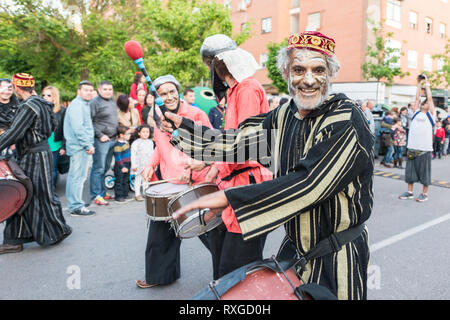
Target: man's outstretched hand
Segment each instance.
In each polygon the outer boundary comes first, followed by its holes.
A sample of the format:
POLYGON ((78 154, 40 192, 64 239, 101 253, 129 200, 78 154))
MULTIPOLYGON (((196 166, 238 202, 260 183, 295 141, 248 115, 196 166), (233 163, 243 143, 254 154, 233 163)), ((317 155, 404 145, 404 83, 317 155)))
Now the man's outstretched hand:
POLYGON ((157 115, 161 120, 161 126, 160 130, 164 132, 169 132, 171 133, 180 126, 182 121, 182 117, 175 114, 171 112, 165 112, 163 116, 162 112, 159 107, 155 106, 155 111, 157 115), (170 120, 174 123, 175 127, 174 129, 171 123, 166 120, 170 120))

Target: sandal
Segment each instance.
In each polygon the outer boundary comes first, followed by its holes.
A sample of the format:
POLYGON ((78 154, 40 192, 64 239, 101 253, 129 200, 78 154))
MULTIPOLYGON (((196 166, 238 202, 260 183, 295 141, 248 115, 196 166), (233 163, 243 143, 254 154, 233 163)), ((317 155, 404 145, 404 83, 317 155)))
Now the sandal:
POLYGON ((159 285, 157 284, 148 284, 144 281, 146 280, 138 280, 137 279, 136 284, 139 288, 143 288, 144 289, 154 287, 159 285))

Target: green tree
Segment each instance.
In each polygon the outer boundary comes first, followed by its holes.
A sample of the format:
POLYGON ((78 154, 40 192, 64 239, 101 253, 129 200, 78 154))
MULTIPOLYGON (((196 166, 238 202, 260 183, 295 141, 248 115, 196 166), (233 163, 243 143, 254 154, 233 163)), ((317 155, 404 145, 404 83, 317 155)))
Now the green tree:
MULTIPOLYGON (((11 0, 14 5, 8 7, 0 5, 0 69, 7 73, 26 72, 33 74, 42 85, 52 84, 61 89, 69 99, 75 95, 76 84, 82 79, 88 79, 95 83, 105 79, 112 81, 117 92, 128 92, 133 77, 138 68, 126 55, 123 49, 123 44, 130 39, 139 41, 143 47, 146 67, 152 79, 163 74, 173 74, 184 85, 196 85, 203 78, 209 78, 209 72, 202 62, 199 53, 202 42, 207 36, 217 33, 223 33, 231 36, 233 30, 228 10, 225 6, 205 0, 171 0, 164 2, 157 0, 97 0, 88 2, 81 0, 62 0, 63 8, 52 8, 42 0, 11 0)), ((242 32, 233 37, 239 45, 249 37, 249 32, 242 32)))
POLYGON ((268 72, 268 76, 272 81, 272 85, 277 89, 279 93, 288 93, 288 84, 284 79, 277 66, 277 56, 280 49, 288 45, 288 39, 284 39, 280 44, 274 43, 270 43, 267 45, 268 51, 268 59, 266 65, 268 72))
POLYGON ((432 58, 442 62, 442 70, 436 70, 432 72, 425 72, 433 88, 439 88, 448 89, 450 86, 450 38, 448 38, 444 53, 433 55, 432 58))
POLYGON ((393 33, 391 32, 384 33, 382 23, 378 26, 373 26, 372 31, 375 37, 375 43, 372 45, 368 45, 366 52, 367 61, 362 66, 363 77, 367 80, 375 79, 379 82, 383 80, 385 81, 387 85, 392 85, 395 77, 399 77, 401 78, 409 74, 408 72, 404 73, 399 65, 401 53, 400 49, 390 47, 386 44, 392 39, 393 33))

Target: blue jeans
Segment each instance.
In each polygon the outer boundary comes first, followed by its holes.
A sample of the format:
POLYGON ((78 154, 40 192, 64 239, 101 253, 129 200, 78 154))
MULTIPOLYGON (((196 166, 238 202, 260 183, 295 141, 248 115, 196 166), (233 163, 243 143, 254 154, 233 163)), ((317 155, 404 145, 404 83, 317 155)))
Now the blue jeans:
POLYGON ((90 178, 90 195, 93 200, 97 195, 105 196, 106 192, 106 187, 104 183, 105 174, 110 168, 113 155, 113 148, 116 141, 112 140, 105 142, 101 142, 96 138, 94 143, 95 151, 93 158, 93 163, 90 178))
POLYGON ((394 147, 392 146, 388 146, 387 149, 386 153, 382 161, 382 163, 389 164, 393 159, 394 147))
POLYGON ((404 146, 394 146, 395 153, 394 154, 394 158, 395 160, 399 160, 399 159, 401 160, 403 156, 404 146))
POLYGON ((85 206, 85 204, 82 199, 83 190, 84 184, 87 178, 89 161, 92 156, 85 151, 82 150, 77 152, 70 156, 70 166, 67 178, 66 185, 66 197, 68 204, 68 208, 70 212, 72 212, 85 206))

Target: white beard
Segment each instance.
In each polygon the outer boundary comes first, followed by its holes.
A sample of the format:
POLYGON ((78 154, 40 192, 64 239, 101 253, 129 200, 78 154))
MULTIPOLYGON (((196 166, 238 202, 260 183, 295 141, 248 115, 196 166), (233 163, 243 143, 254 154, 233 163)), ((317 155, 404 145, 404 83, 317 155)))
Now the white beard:
POLYGON ((300 100, 296 93, 296 91, 292 86, 290 82, 289 85, 289 91, 294 101, 297 106, 297 108, 305 110, 314 110, 319 108, 323 103, 329 95, 330 87, 330 85, 327 86, 327 89, 325 93, 321 95, 317 102, 315 104, 311 105, 304 105, 300 100))

